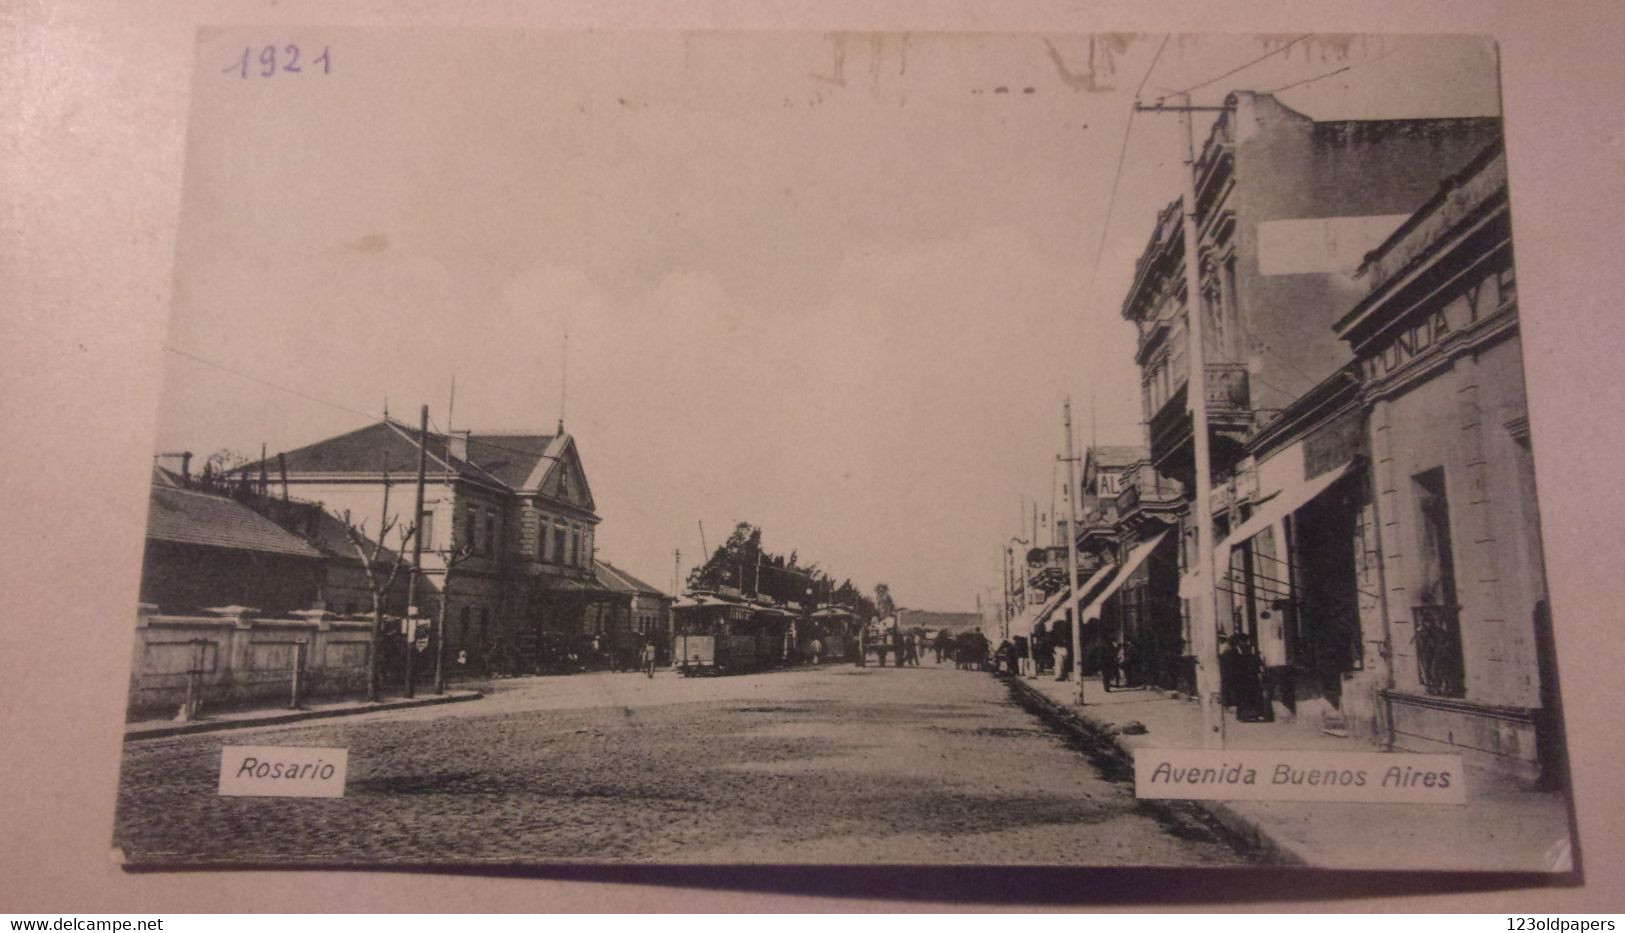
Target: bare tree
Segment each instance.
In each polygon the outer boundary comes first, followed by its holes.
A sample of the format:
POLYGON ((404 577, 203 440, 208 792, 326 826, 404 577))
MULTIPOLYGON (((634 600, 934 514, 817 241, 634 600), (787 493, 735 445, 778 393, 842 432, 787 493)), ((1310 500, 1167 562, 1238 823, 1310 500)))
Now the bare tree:
POLYGON ((444 661, 445 645, 448 628, 448 607, 451 584, 455 569, 474 554, 474 544, 471 539, 459 548, 448 547, 437 551, 444 565, 437 624, 434 675, 434 693, 440 694, 444 693, 444 661))
POLYGON ((385 600, 402 567, 407 566, 400 557, 416 533, 417 523, 410 523, 399 529, 400 545, 391 557, 388 575, 381 575, 376 566, 385 550, 384 543, 391 530, 397 527, 396 519, 389 514, 389 476, 384 472, 382 522, 376 540, 368 541, 364 521, 358 525, 352 522, 349 510, 344 511, 342 518, 347 535, 364 570, 373 605, 373 623, 370 635, 366 698, 368 702, 377 702, 380 692, 379 659, 383 640, 385 600))

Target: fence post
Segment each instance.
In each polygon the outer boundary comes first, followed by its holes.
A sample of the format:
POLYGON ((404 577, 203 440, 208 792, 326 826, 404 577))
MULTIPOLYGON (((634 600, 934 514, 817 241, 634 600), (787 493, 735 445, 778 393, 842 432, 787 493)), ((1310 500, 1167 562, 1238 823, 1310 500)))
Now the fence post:
POLYGON ((205 639, 192 639, 190 643, 193 650, 191 668, 188 672, 186 697, 181 712, 180 721, 197 720, 202 701, 202 690, 203 662, 210 642, 205 639))
POLYGON ((304 672, 307 646, 302 640, 294 644, 293 663, 291 681, 291 693, 289 705, 289 709, 297 710, 301 707, 304 689, 303 676, 304 672))

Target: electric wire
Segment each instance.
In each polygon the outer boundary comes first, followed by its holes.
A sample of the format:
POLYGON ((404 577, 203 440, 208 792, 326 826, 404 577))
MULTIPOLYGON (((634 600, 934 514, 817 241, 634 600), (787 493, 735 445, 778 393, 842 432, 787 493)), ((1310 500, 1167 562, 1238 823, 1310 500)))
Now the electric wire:
POLYGON ((1306 33, 1278 47, 1221 74, 1181 90, 1170 93, 1158 99, 1163 100, 1170 97, 1181 96, 1210 85, 1240 72, 1268 58, 1286 51, 1295 45, 1313 36, 1313 33, 1306 33))

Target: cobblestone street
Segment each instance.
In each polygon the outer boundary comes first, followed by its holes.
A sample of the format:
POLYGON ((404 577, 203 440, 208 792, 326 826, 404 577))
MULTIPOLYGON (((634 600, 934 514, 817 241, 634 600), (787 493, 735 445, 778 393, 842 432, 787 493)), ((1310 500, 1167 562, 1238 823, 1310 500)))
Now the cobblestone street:
POLYGON ((834 667, 705 680, 614 673, 498 681, 488 697, 474 702, 287 726, 129 743, 125 751, 115 840, 133 863, 494 863, 584 861, 1182 865, 1240 864, 1250 859, 1188 809, 1140 806, 1123 774, 1104 775, 1064 738, 1015 703, 1005 685, 991 676, 928 665, 912 669, 834 667), (341 799, 217 797, 220 750, 224 744, 348 747, 350 779, 341 799))

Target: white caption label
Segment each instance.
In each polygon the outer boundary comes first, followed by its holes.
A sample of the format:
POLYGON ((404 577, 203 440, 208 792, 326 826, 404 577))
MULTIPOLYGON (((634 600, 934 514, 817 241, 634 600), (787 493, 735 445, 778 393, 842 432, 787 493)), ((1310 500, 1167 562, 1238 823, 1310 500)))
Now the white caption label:
POLYGON ((1466 804, 1466 790, 1462 761, 1459 755, 1276 751, 1234 751, 1144 748, 1134 750, 1136 795, 1142 798, 1181 799, 1466 804))
POLYGON ((224 796, 343 797, 346 779, 348 750, 344 748, 269 746, 224 746, 222 750, 218 794, 224 796))

